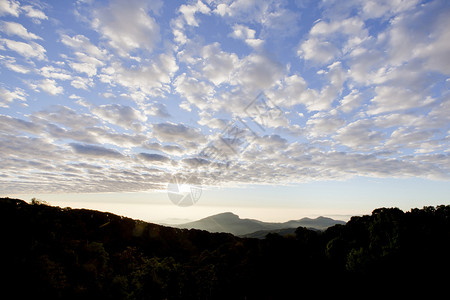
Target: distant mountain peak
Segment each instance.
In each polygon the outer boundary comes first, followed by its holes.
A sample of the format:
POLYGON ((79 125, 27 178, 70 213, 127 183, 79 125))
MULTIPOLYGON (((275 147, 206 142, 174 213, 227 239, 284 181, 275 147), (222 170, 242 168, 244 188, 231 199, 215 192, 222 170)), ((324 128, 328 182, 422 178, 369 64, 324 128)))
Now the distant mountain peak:
POLYGON ((221 213, 207 217, 208 218, 214 218, 221 217, 234 218, 239 219, 241 218, 237 215, 231 212, 223 212, 225 213, 221 213))
POLYGON ((178 225, 176 226, 180 228, 191 228, 205 230, 212 232, 226 232, 238 235, 242 235, 251 233, 262 230, 276 230, 301 227, 313 228, 319 230, 323 230, 336 224, 341 224, 346 222, 334 220, 326 217, 318 217, 314 219, 310 218, 303 218, 299 220, 292 220, 287 222, 281 223, 264 222, 262 221, 251 219, 242 219, 237 215, 231 212, 224 212, 201 219, 200 220, 178 225))

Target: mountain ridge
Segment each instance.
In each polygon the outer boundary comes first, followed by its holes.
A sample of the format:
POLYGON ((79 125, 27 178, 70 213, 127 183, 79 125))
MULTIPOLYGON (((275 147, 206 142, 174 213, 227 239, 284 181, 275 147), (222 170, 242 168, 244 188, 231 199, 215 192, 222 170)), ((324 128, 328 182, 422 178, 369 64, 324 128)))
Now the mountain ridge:
MULTIPOLYGON (((397 208, 377 208, 370 215, 354 216, 344 225, 331 227, 324 231, 315 231, 302 227, 295 229, 293 234, 281 230, 264 238, 241 238, 228 233, 212 233, 200 230, 176 229, 95 210, 54 207, 35 200, 31 204, 19 199, 0 198, 0 235, 5 246, 0 248, 0 263, 4 277, 0 284, 5 295, 14 295, 18 299, 42 298, 53 299, 286 299, 319 292, 324 297, 348 296, 349 289, 359 295, 373 291, 381 296, 397 294, 408 297, 423 292, 432 299, 444 294, 448 279, 445 275, 450 267, 450 205, 443 205, 404 212, 397 208)), ((240 219, 234 215, 221 215, 225 218, 240 219)))
POLYGON ((240 236, 250 234, 256 232, 267 231, 268 233, 274 230, 278 230, 291 228, 304 227, 320 230, 324 230, 329 227, 338 224, 344 225, 347 222, 332 219, 332 218, 320 216, 316 218, 305 217, 297 220, 291 220, 284 222, 266 222, 254 219, 246 218, 241 218, 237 215, 231 212, 225 212, 203 218, 196 221, 176 225, 172 225, 177 228, 196 229, 205 230, 211 232, 222 232, 229 233, 240 236))

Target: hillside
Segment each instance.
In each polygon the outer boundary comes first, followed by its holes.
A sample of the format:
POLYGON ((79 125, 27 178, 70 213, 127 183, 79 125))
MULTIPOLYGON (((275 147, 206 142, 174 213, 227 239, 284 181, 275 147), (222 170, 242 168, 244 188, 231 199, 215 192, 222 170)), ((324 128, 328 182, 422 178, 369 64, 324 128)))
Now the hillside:
POLYGON ((269 234, 277 234, 281 236, 294 235, 297 228, 281 228, 283 229, 264 230, 260 230, 250 233, 241 235, 238 237, 247 238, 251 238, 264 239, 269 234))
POLYGON ((303 218, 299 220, 293 220, 281 223, 264 222, 262 221, 251 219, 242 219, 238 216, 230 212, 226 212, 204 218, 200 220, 183 224, 176 225, 177 228, 197 229, 204 230, 211 232, 220 232, 231 233, 239 236, 254 233, 252 232, 262 231, 273 232, 282 229, 304 227, 322 230, 337 224, 345 224, 345 222, 324 217, 320 217, 313 219, 307 218, 303 218))
POLYGON ((404 297, 423 294, 430 298, 446 292, 450 262, 450 206, 427 207, 404 212, 396 208, 382 208, 374 210, 371 216, 353 217, 344 225, 335 225, 322 232, 299 227, 293 234, 285 237, 272 233, 264 239, 240 238, 230 234, 173 228, 152 224, 99 211, 53 207, 39 204, 30 205, 20 199, 0 199, 0 234, 2 242, 0 249, 1 288, 3 293, 17 299, 37 298, 54 299, 276 299, 297 298, 313 293, 321 297, 357 295, 364 297, 369 291, 372 296, 400 295, 404 297))

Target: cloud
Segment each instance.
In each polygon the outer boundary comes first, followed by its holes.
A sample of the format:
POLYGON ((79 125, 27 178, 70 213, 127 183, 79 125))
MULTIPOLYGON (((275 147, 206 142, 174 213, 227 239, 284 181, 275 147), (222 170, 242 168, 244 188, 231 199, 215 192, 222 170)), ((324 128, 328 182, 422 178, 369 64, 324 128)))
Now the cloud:
POLYGON ((170 158, 166 156, 158 154, 150 153, 140 153, 139 156, 142 159, 148 162, 159 163, 163 163, 170 162, 170 158))
POLYGON ((31 18, 36 19, 43 20, 47 20, 48 18, 43 11, 40 10, 35 8, 30 5, 26 5, 21 7, 22 10, 25 11, 26 15, 31 18))
POLYGON ((15 35, 27 40, 33 40, 37 39, 42 40, 42 38, 32 33, 28 32, 28 31, 23 25, 19 24, 20 23, 3 21, 0 24, 0 30, 10 36, 15 35))
POLYGON ((303 103, 302 99, 302 95, 307 88, 307 83, 304 78, 296 74, 289 76, 285 76, 273 90, 268 90, 267 94, 271 100, 275 102, 277 105, 285 107, 291 107, 298 104, 303 103))
POLYGON ((174 155, 179 155, 184 153, 185 151, 186 150, 181 147, 176 145, 162 145, 161 143, 155 142, 148 142, 142 145, 142 147, 146 149, 153 150, 162 151, 160 152, 168 153, 174 155))
POLYGON ((282 77, 284 69, 282 65, 277 61, 264 54, 255 53, 249 55, 242 60, 233 76, 231 83, 240 85, 247 89, 264 90, 270 87, 278 80, 282 77))
POLYGON ((313 37, 303 42, 300 46, 297 52, 297 55, 307 60, 312 60, 316 62, 325 63, 329 62, 337 56, 340 52, 338 48, 331 43, 327 41, 322 41, 317 38, 313 37))
POLYGON ((42 120, 38 120, 32 119, 37 123, 45 123, 51 122, 62 125, 69 128, 77 129, 81 129, 91 127, 99 123, 100 120, 93 116, 92 115, 80 113, 73 109, 67 106, 60 105, 56 105, 48 109, 40 111, 33 113, 32 117, 36 117, 42 120))
POLYGON ((210 45, 205 46, 202 50, 202 70, 205 77, 212 82, 217 86, 223 83, 226 83, 230 81, 234 68, 239 64, 239 60, 238 56, 234 53, 228 53, 221 50, 219 43, 215 43, 210 45))
POLYGON ((408 10, 415 7, 419 0, 403 1, 393 1, 385 0, 381 1, 377 0, 367 0, 369 1, 363 0, 365 1, 358 1, 362 8, 362 15, 366 18, 370 19, 371 18, 375 18, 386 17, 390 15, 397 14, 408 10))
POLYGON ((214 87, 211 85, 203 81, 201 81, 193 77, 188 77, 185 72, 176 78, 174 82, 175 91, 185 98, 191 103, 195 105, 200 109, 204 109, 208 108, 208 102, 210 98, 214 95, 214 87))
POLYGON ((184 4, 180 6, 179 11, 183 16, 187 24, 187 25, 197 27, 199 26, 198 22, 195 18, 195 14, 199 12, 200 13, 207 14, 211 13, 209 7, 202 2, 203 1, 198 0, 196 4, 190 5, 186 5, 184 4))
POLYGON ((13 91, 11 91, 5 88, 1 87, 0 88, 0 107, 7 108, 8 108, 10 104, 17 100, 24 102, 26 101, 26 96, 28 96, 23 89, 17 88, 13 91))
POLYGON ((159 140, 165 142, 173 142, 178 143, 182 145, 203 142, 206 140, 199 130, 192 127, 186 126, 182 124, 176 124, 167 122, 165 123, 152 124, 153 136, 159 140))
POLYGON ((123 156, 121 153, 113 149, 110 149, 99 146, 93 145, 82 144, 74 143, 69 143, 70 147, 78 154, 86 155, 95 157, 99 157, 107 159, 122 158, 123 156))
POLYGON ((336 33, 341 34, 352 36, 361 36, 361 39, 363 39, 367 36, 368 32, 365 28, 363 21, 357 17, 350 18, 346 18, 342 20, 338 20, 331 22, 327 22, 322 20, 318 22, 312 27, 310 31, 310 35, 315 36, 328 36, 336 33))
POLYGON ((341 180, 355 176, 448 178, 450 129, 447 118, 450 114, 449 81, 449 6, 445 0, 424 1, 324 1, 318 6, 310 1, 293 4, 287 1, 255 0, 192 1, 172 4, 161 1, 115 0, 103 2, 77 1, 74 19, 62 20, 44 3, 0 0, 0 15, 6 17, 0 24, 0 61, 4 82, 0 86, 0 157, 3 173, 22 182, 0 182, 0 188, 35 191, 140 191, 152 188, 165 189, 170 176, 166 170, 175 168, 186 175, 194 172, 205 184, 224 185, 253 183, 280 184, 333 179, 341 180), (271 114, 250 116, 245 109, 262 91, 269 103, 271 114), (244 130, 244 123, 238 128, 243 135, 234 139, 229 130, 238 121, 238 116, 258 134, 244 130), (222 153, 214 159, 199 156, 209 146, 216 146, 222 153), (50 106, 46 94, 60 96, 51 99, 65 105, 50 106))
POLYGON ((62 86, 58 86, 55 80, 51 79, 42 79, 42 80, 35 82, 33 82, 29 83, 30 87, 31 87, 36 90, 41 90, 53 96, 55 96, 63 93, 64 91, 63 87, 62 86))
POLYGON ((31 69, 30 67, 22 65, 16 63, 16 59, 14 57, 8 56, 1 56, 0 54, 0 63, 10 70, 18 73, 25 74, 30 73, 31 69))
POLYGON ((396 148, 400 148, 417 149, 421 147, 417 145, 429 142, 434 135, 434 133, 432 130, 424 131, 411 130, 407 128, 398 128, 392 132, 391 136, 387 140, 385 144, 389 149, 396 148))
POLYGON ((379 86, 375 88, 376 96, 371 99, 371 106, 369 106, 368 113, 371 114, 378 114, 388 112, 403 110, 423 106, 429 104, 434 100, 431 98, 424 98, 424 96, 404 87, 394 86, 379 86))
POLYGON ((245 0, 236 0, 234 1, 219 1, 219 2, 214 10, 214 14, 215 13, 221 16, 230 18, 257 22, 262 24, 269 14, 279 9, 279 4, 277 4, 277 1, 267 1, 245 0))
POLYGON ((233 30, 230 34, 231 37, 245 41, 250 47, 254 48, 258 48, 262 46, 264 42, 262 39, 259 39, 255 38, 256 31, 252 29, 251 29, 247 26, 239 24, 235 24, 232 28, 233 30))
POLYGON ((287 139, 284 138, 277 134, 272 134, 274 135, 267 135, 261 136, 255 139, 255 144, 253 145, 256 145, 261 148, 260 152, 264 152, 265 155, 269 155, 274 154, 275 156, 279 154, 279 153, 287 148, 289 143, 288 143, 287 139))
MULTIPOLYGON (((47 139, 39 137, 33 137, 20 135, 0 134, 0 156, 6 161, 15 157, 19 157, 22 159, 27 159, 44 161, 46 160, 51 161, 56 160, 54 161, 60 160, 62 151, 55 145, 53 144, 47 139)), ((14 174, 14 164, 12 164, 11 174, 14 174)), ((6 170, 7 166, 2 164, 3 166, 2 171, 6 170)))
POLYGON ((355 109, 360 106, 362 100, 362 96, 360 92, 358 90, 354 89, 340 100, 340 105, 337 107, 345 113, 349 113, 353 111, 355 109))
POLYGON ((72 79, 72 77, 69 73, 69 72, 61 68, 57 68, 53 66, 43 66, 39 71, 41 75, 47 78, 50 78, 60 80, 68 80, 72 79))
POLYGON ((3 0, 1 1, 0 2, 0 16, 8 15, 8 14, 13 16, 18 17, 20 12, 20 5, 17 1, 13 0, 3 0))
POLYGON ((102 34, 103 38, 107 40, 109 45, 116 50, 119 55, 125 57, 129 57, 130 53, 138 49, 143 50, 152 51, 156 44, 160 39, 159 30, 159 26, 155 19, 148 14, 150 10, 154 11, 156 7, 161 5, 159 0, 153 3, 151 7, 147 1, 139 0, 112 0, 107 7, 101 7, 94 10, 94 19, 92 23, 93 27, 102 34))
POLYGON ((90 108, 91 112, 98 116, 98 117, 111 123, 122 127, 125 129, 130 129, 138 131, 142 131, 142 122, 146 122, 147 118, 143 113, 129 106, 125 106, 117 104, 108 104, 106 105, 94 106, 90 108))
POLYGON ((105 59, 108 53, 105 49, 101 49, 95 45, 91 43, 89 38, 83 35, 76 35, 72 37, 62 33, 61 38, 61 42, 65 45, 73 49, 77 52, 81 52, 85 53, 90 56, 94 57, 101 60, 105 59))
POLYGON ((173 76, 178 69, 175 58, 172 54, 162 53, 149 63, 140 65, 133 68, 127 68, 122 63, 116 62, 112 63, 108 68, 102 68, 101 73, 99 76, 102 82, 112 84, 110 85, 119 84, 127 88, 133 92, 137 91, 144 94, 144 96, 155 96, 163 94, 170 87, 166 86, 170 83, 173 76))
POLYGON ((299 46, 297 52, 298 56, 306 60, 311 60, 317 63, 322 64, 328 63, 337 57, 347 54, 352 50, 369 39, 369 35, 368 31, 365 27, 365 24, 359 17, 343 18, 342 17, 338 20, 334 20, 329 22, 322 20, 316 22, 309 32, 309 38, 302 42, 299 46))
POLYGON ((440 72, 444 74, 450 74, 450 60, 447 54, 450 50, 450 46, 448 42, 450 35, 447 29, 450 24, 448 17, 450 10, 447 1, 436 1, 425 4, 419 12, 415 11, 407 15, 398 16, 389 31, 390 63, 397 64, 414 59, 419 59, 424 61, 424 67, 428 69, 440 72), (424 24, 418 28, 417 24, 424 24))
POLYGON ((317 113, 307 120, 306 124, 308 128, 307 133, 313 137, 326 136, 335 133, 338 129, 346 124, 345 120, 335 115, 328 113, 317 113))
POLYGON ((236 24, 232 26, 233 32, 229 35, 234 38, 243 40, 250 39, 254 39, 256 31, 252 29, 251 29, 247 26, 239 24, 236 24))
POLYGON ((0 43, 5 45, 8 49, 17 53, 21 55, 26 58, 35 58, 40 61, 46 59, 46 54, 45 56, 46 51, 44 47, 41 46, 41 45, 34 42, 24 43, 26 42, 20 42, 13 40, 1 38, 0 43))
POLYGON ((80 73, 84 73, 90 77, 91 77, 97 74, 97 69, 95 65, 96 64, 84 63, 70 63, 70 65, 74 71, 76 71, 80 73))
POLYGON ((150 104, 145 106, 147 106, 145 109, 145 114, 158 117, 161 118, 167 118, 171 117, 170 113, 167 110, 167 108, 165 104, 161 103, 154 103, 150 104))
POLYGON ((26 133, 39 134, 43 129, 41 125, 41 124, 36 123, 24 120, 17 118, 9 117, 11 116, 0 115, 0 131, 7 134, 16 133, 26 133))
POLYGON ((19 17, 19 15, 23 12, 25 12, 26 16, 32 18, 37 24, 41 20, 47 20, 48 18, 45 14, 45 13, 38 9, 33 7, 34 6, 28 5, 20 6, 20 2, 13 0, 1 0, 0 3, 0 16, 7 15, 11 15, 15 17, 19 17))
POLYGON ((79 76, 75 76, 71 82, 71 86, 72 86, 78 89, 89 90, 89 88, 93 86, 94 84, 92 78, 84 78, 79 76))
POLYGON ((372 121, 367 119, 363 119, 351 123, 346 126, 341 128, 337 130, 336 135, 334 135, 334 139, 341 144, 346 146, 354 150, 373 151, 381 147, 381 143, 384 139, 385 135, 382 131, 376 130, 372 121))

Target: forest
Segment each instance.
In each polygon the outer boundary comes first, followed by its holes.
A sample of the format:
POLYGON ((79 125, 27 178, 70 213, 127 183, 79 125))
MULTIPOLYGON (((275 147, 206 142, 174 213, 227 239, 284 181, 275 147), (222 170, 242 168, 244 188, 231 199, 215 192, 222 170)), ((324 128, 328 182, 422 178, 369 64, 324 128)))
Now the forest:
POLYGON ((0 263, 2 293, 13 299, 256 299, 300 299, 312 294, 319 297, 391 295, 395 293, 418 295, 422 293, 448 295, 450 260, 450 205, 429 206, 404 212, 397 208, 377 208, 369 215, 352 217, 345 225, 335 225, 323 231, 310 230, 299 226, 291 235, 268 234, 265 239, 241 238, 225 233, 210 233, 206 231, 171 228, 94 210, 53 207, 37 201, 30 203, 17 199, 3 198, 0 202, 0 232, 1 236, 0 263))

